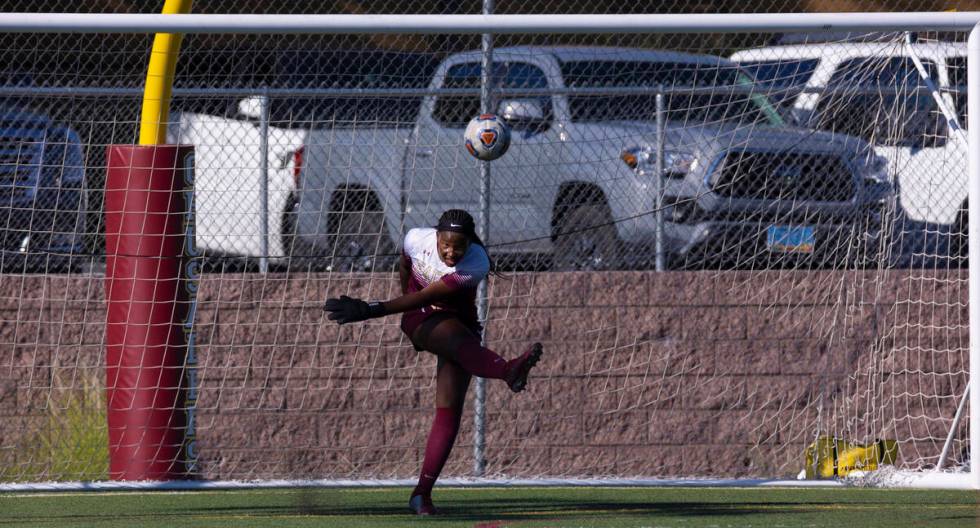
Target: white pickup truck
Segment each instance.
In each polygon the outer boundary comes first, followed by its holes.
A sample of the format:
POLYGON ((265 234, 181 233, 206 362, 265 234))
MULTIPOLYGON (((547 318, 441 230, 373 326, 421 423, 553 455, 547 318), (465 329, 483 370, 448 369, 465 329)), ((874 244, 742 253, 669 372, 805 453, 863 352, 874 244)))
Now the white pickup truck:
POLYGON ((274 258, 287 256, 288 233, 293 230, 288 224, 288 213, 295 205, 296 182, 299 175, 297 162, 309 128, 309 123, 280 121, 268 127, 268 152, 265 172, 268 184, 268 214, 264 216, 261 205, 261 192, 263 172, 261 164, 262 137, 263 131, 259 125, 261 97, 250 97, 242 100, 227 113, 182 112, 174 114, 168 128, 168 143, 195 146, 195 175, 196 245, 207 256, 263 257, 263 220, 267 220, 268 255, 274 258))
MULTIPOLYGON (((617 269, 643 267, 652 263, 659 201, 661 205, 663 246, 671 266, 702 267, 716 262, 781 264, 801 258, 838 262, 866 256, 878 243, 880 214, 894 196, 882 162, 862 139, 785 126, 775 108, 764 97, 751 91, 754 82, 732 62, 718 57, 624 48, 514 47, 493 50, 495 90, 500 93, 497 111, 513 128, 513 142, 506 156, 491 163, 489 244, 496 257, 546 256, 555 269, 617 269), (666 91, 663 174, 657 174, 655 96, 658 87, 666 91)), ((304 254, 353 259, 394 254, 405 229, 433 224, 443 209, 462 208, 479 212, 481 167, 462 147, 462 129, 479 110, 480 52, 453 54, 437 68, 430 86, 435 94, 423 98, 416 122, 399 127, 336 123, 312 130, 306 138, 296 214, 297 244, 304 254), (439 89, 471 89, 464 94, 440 93, 439 89)))
MULTIPOLYGON (((242 98, 223 94, 219 88, 209 97, 177 98, 167 131, 168 142, 195 146, 197 248, 225 263, 243 256, 249 264, 258 262, 257 257, 268 256, 271 264, 289 263, 289 257, 303 254, 294 247, 298 182, 304 144, 310 130, 353 119, 389 122, 414 121, 421 95, 401 98, 396 101, 349 97, 349 93, 382 89, 408 91, 426 86, 438 62, 431 55, 401 51, 328 50, 294 51, 277 55, 262 86, 254 89, 254 95, 242 98), (262 207, 263 186, 267 196, 267 208, 262 207)), ((323 259, 302 260, 320 265, 323 259)))
MULTIPOLYGON (((790 127, 737 64, 719 57, 627 48, 567 47, 512 47, 493 50, 495 108, 512 126, 512 144, 506 156, 491 163, 489 245, 494 256, 521 266, 535 256, 555 269, 625 269, 651 266, 658 232, 669 266, 702 267, 717 264, 783 265, 804 259, 825 262, 857 261, 880 244, 879 216, 894 197, 881 159, 859 138, 790 127), (663 163, 657 163, 656 93, 663 93, 663 163)), ((479 110, 480 52, 452 54, 437 66, 414 119, 338 118, 324 115, 312 120, 309 130, 278 130, 270 141, 270 186, 270 254, 274 257, 309 257, 338 269, 387 267, 395 258, 404 231, 434 223, 443 210, 456 207, 479 213, 481 168, 462 146, 463 127, 479 110)), ((256 143, 254 124, 250 131, 219 130, 219 118, 182 117, 176 139, 197 145, 199 245, 229 253, 254 252, 258 224, 239 220, 255 207, 257 181, 228 169, 256 143), (207 174, 220 165, 222 176, 207 174)), ((398 104, 395 97, 380 104, 398 104)))

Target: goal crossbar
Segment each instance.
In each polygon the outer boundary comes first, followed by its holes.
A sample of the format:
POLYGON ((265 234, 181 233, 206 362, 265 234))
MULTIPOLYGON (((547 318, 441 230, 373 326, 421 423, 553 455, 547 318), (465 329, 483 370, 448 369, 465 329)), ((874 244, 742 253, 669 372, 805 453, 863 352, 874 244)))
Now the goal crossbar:
POLYGON ((708 14, 551 15, 264 15, 198 14, 52 14, 41 17, 31 13, 0 13, 0 32, 97 33, 120 33, 349 34, 377 33, 402 34, 451 33, 457 34, 576 33, 676 33, 839 31, 965 31, 980 23, 980 12, 888 13, 708 14))

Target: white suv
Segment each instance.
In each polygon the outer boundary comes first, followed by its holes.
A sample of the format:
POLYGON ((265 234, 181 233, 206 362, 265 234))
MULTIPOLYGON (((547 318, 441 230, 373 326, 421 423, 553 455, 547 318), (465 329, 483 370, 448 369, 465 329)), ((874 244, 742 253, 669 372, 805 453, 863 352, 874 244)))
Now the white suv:
POLYGON ((876 153, 887 160, 899 194, 900 241, 902 254, 965 255, 967 180, 967 150, 952 131, 914 64, 913 55, 917 56, 961 126, 966 126, 966 44, 949 42, 909 43, 897 38, 894 42, 860 42, 781 45, 740 51, 730 56, 769 88, 781 94, 773 97, 790 121, 799 125, 862 137, 874 145, 876 153))

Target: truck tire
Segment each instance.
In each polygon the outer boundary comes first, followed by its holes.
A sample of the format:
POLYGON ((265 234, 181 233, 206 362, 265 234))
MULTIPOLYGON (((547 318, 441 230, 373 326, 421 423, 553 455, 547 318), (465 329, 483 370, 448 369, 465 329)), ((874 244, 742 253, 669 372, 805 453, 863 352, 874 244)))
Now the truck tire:
POLYGON ((310 253, 308 249, 305 251, 299 247, 300 240, 297 236, 297 215, 299 204, 298 198, 295 194, 291 193, 288 197, 281 216, 280 237, 280 241, 283 251, 283 255, 286 259, 287 267, 293 268, 305 264, 309 259, 310 253))
POLYGON ((622 265, 622 245, 619 241, 616 228, 612 221, 611 213, 606 205, 582 205, 570 209, 563 215, 554 244, 553 269, 557 271, 595 271, 620 269, 622 265))
POLYGON ((340 272, 361 271, 391 271, 398 256, 395 246, 388 233, 384 211, 376 195, 368 189, 355 188, 339 190, 331 201, 332 206, 340 205, 337 210, 331 210, 330 231, 330 247, 326 248, 331 259, 331 270, 340 272))

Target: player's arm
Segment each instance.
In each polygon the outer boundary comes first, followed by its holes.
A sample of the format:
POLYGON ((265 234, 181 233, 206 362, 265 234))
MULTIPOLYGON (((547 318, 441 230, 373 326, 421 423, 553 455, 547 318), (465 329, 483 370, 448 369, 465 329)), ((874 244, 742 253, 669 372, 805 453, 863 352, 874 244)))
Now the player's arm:
MULTIPOLYGON (((413 310, 434 304, 448 297, 461 288, 475 286, 485 277, 489 270, 489 258, 484 254, 475 253, 470 261, 464 260, 453 273, 448 274, 417 292, 405 293, 400 297, 384 302, 370 302, 345 296, 328 299, 324 305, 324 311, 329 312, 328 318, 341 324, 360 321, 413 310)), ((403 292, 407 291, 411 270, 411 260, 403 254, 399 271, 403 292)), ((406 248, 412 239, 406 236, 406 248)))
POLYGON ((360 321, 412 310, 431 305, 452 294, 456 290, 453 286, 441 280, 432 283, 420 291, 406 294, 386 302, 369 302, 346 296, 328 299, 324 305, 324 310, 329 312, 328 318, 341 324, 360 321))
POLYGON ((455 291, 453 287, 443 281, 439 280, 430 284, 420 291, 409 293, 383 303, 386 314, 391 314, 404 312, 413 310, 434 304, 449 296, 455 291))

